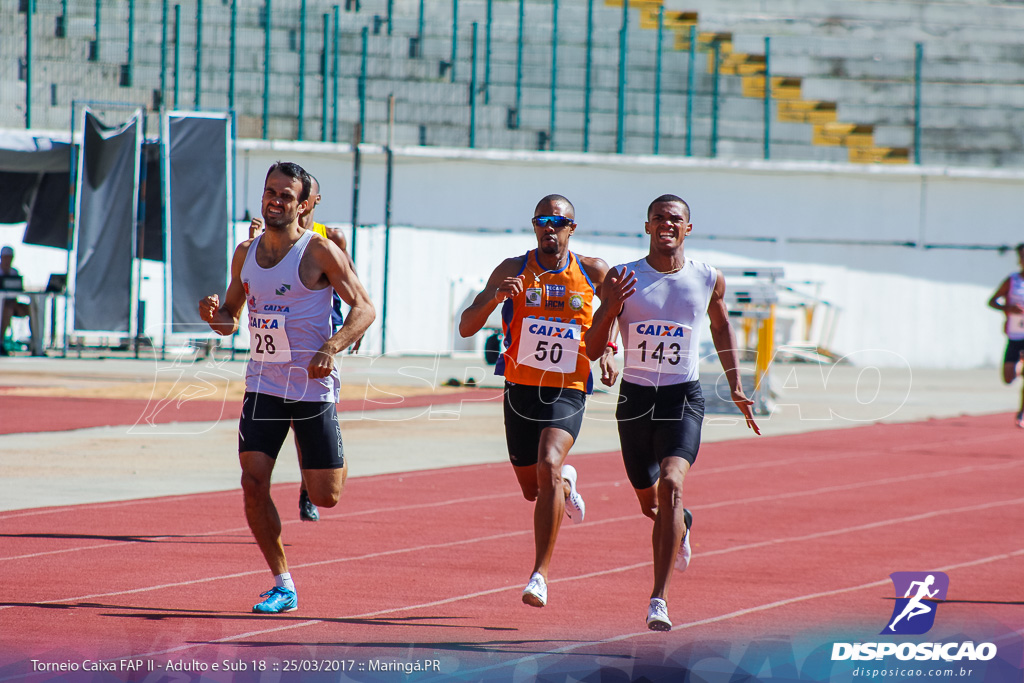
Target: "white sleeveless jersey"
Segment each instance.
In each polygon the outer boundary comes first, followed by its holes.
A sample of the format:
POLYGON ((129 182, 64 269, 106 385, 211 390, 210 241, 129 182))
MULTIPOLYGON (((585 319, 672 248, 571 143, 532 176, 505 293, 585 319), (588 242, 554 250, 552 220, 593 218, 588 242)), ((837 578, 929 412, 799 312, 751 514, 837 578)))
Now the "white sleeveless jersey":
MULTIPOLYGON (((1006 299, 1006 304, 1015 304, 1024 309, 1024 276, 1020 273, 1012 273, 1009 278, 1009 287, 1006 299)), ((1020 314, 1008 314, 1006 322, 1006 333, 1009 340, 1020 340, 1024 339, 1024 315, 1020 314)))
POLYGON ((314 233, 306 230, 281 261, 269 269, 257 265, 256 254, 262 235, 257 237, 251 244, 241 271, 241 277, 249 314, 250 358, 246 372, 246 390, 298 401, 338 402, 340 390, 340 377, 336 366, 327 378, 309 379, 307 368, 313 356, 332 334, 331 311, 332 287, 312 291, 303 285, 299 276, 299 263, 314 233))
POLYGON ((618 320, 623 342, 624 357, 623 380, 643 386, 667 386, 695 380, 699 378, 699 336, 717 278, 717 270, 703 262, 687 259, 683 268, 676 273, 664 274, 651 267, 644 258, 615 268, 617 273, 635 271, 637 282, 635 293, 626 300, 618 320))

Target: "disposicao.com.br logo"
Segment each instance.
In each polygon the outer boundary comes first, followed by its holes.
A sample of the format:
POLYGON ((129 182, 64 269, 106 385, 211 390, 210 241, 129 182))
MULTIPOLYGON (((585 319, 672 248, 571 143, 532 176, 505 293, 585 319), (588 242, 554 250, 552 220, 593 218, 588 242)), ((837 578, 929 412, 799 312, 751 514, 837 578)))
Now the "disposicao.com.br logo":
POLYGON ((896 592, 896 598, 893 612, 888 624, 881 634, 916 635, 926 633, 934 624, 938 602, 945 600, 949 586, 949 577, 943 572, 895 572, 890 575, 896 592))
MULTIPOLYGON (((890 575, 894 586, 896 597, 892 614, 880 635, 920 635, 930 630, 934 624, 938 603, 945 600, 949 586, 949 577, 940 571, 927 572, 895 572, 890 575)), ((972 641, 939 643, 933 642, 914 643, 874 642, 852 643, 833 643, 832 661, 849 660, 880 660, 893 655, 899 660, 936 661, 989 661, 997 655, 997 647, 992 643, 976 644, 972 641)))

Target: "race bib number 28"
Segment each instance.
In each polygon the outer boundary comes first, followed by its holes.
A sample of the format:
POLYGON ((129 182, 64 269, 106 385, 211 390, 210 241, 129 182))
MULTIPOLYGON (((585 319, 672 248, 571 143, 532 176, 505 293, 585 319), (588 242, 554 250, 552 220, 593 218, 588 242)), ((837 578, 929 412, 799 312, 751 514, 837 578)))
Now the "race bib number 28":
POLYGON ((518 364, 530 366, 545 371, 567 374, 576 371, 582 327, 578 324, 557 322, 529 318, 523 321, 517 361, 518 364))
POLYGON ((653 320, 631 324, 627 334, 628 345, 625 351, 625 367, 669 374, 685 374, 689 368, 688 358, 690 339, 692 332, 691 327, 670 321, 653 320))
POLYGON ((259 315, 250 313, 249 323, 250 339, 250 353, 252 359, 259 362, 276 363, 282 363, 291 361, 291 351, 285 328, 285 317, 281 315, 259 315))

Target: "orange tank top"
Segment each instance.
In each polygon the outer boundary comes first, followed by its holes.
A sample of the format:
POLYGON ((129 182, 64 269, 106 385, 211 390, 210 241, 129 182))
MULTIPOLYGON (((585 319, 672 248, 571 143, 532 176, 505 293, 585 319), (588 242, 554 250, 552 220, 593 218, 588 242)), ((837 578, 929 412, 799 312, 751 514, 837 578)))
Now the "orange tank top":
POLYGON ((526 253, 520 275, 524 275, 524 291, 502 303, 502 322, 505 350, 497 362, 495 372, 514 384, 570 388, 592 393, 593 381, 582 335, 592 324, 595 288, 580 264, 577 256, 570 251, 566 265, 556 271, 547 271, 537 262, 536 249, 526 253))

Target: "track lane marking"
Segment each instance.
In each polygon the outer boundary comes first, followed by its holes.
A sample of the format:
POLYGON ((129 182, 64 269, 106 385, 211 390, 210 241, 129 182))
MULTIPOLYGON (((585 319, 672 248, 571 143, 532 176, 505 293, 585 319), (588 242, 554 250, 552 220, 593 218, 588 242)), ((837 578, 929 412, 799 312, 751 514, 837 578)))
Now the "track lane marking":
MULTIPOLYGON (((700 476, 802 463, 816 464, 855 457, 886 456, 895 451, 913 451, 935 447, 944 447, 980 443, 1007 439, 1006 435, 996 434, 978 437, 909 444, 902 446, 832 453, 827 456, 809 456, 767 461, 760 460, 755 462, 694 470, 689 476, 700 476)), ((95 509, 105 509, 133 505, 183 500, 200 496, 218 496, 230 493, 238 493, 240 488, 225 491, 207 492, 174 495, 155 498, 141 498, 123 501, 84 503, 64 507, 16 511, 12 514, 0 514, 0 522, 16 518, 69 512, 85 504, 95 509)), ((387 473, 354 477, 354 479, 425 476, 433 474, 449 473, 453 470, 469 470, 493 468, 505 464, 497 462, 409 472, 387 473)), ((621 456, 619 450, 575 454, 579 456, 621 456)), ((709 442, 708 446, 734 443, 742 445, 742 441, 709 442)), ((781 435, 773 438, 785 438, 792 435, 781 435)))
MULTIPOLYGON (((724 621, 820 598, 833 596, 888 585, 892 579, 887 577, 880 580, 843 588, 800 595, 673 626, 673 632, 724 621)), ((150 657, 175 653, 213 644, 232 642, 247 638, 328 623, 326 620, 312 619, 307 621, 237 634, 199 643, 192 643, 165 650, 107 658, 101 661, 116 661, 122 659, 150 657)), ((599 640, 572 644, 543 653, 524 657, 495 665, 446 675, 454 677, 467 676, 517 665, 524 662, 573 651, 586 647, 608 644, 634 638, 659 634, 648 629, 619 635, 599 640)), ((436 606, 519 588, 519 583, 411 606, 392 608, 330 619, 363 619, 436 606)), ((1024 548, 1017 550, 937 568, 933 570, 946 572, 1010 559, 1024 555, 1024 548)), ((550 583, 575 581, 627 571, 648 566, 649 562, 554 580, 550 583)))
MULTIPOLYGON (((798 536, 774 539, 701 553, 702 557, 740 552, 770 545, 799 542, 905 523, 910 523, 943 516, 1023 504, 1024 497, 955 508, 945 508, 934 511, 798 536)), ((343 558, 338 558, 294 565, 293 569, 309 568, 354 561, 370 560, 392 555, 449 548, 481 542, 501 540, 533 533, 531 529, 468 539, 396 549, 343 558)), ((136 594, 158 590, 190 586, 213 581, 241 578, 266 573, 263 569, 132 589, 35 602, 40 605, 61 603, 91 599, 136 594)), ((365 614, 339 617, 343 619, 363 618, 445 604, 519 588, 516 584, 476 592, 412 606, 400 606, 365 614)), ((550 584, 589 579, 649 567, 651 562, 645 561, 640 563, 550 580, 550 584)), ((636 515, 597 521, 592 526, 636 519, 636 515)), ((224 639, 208 642, 226 642, 243 636, 228 636, 224 639)), ((266 632, 271 632, 299 626, 290 625, 266 632)), ((301 624, 323 623, 323 620, 312 620, 301 624)), ((16 606, 0 606, 0 610, 10 609, 16 606)))
MULTIPOLYGON (((673 626, 672 631, 681 630, 702 626, 815 599, 834 596, 889 584, 891 579, 887 577, 884 579, 854 586, 796 596, 735 611, 720 615, 673 626)), ((466 676, 516 665, 533 660, 538 660, 548 656, 570 652, 586 647, 608 644, 644 636, 657 635, 658 632, 647 630, 624 634, 586 643, 575 643, 540 654, 530 655, 504 663, 453 674, 453 676, 466 676)), ((1002 560, 1007 560, 1024 555, 1024 548, 1018 550, 937 568, 932 571, 946 572, 982 565, 1002 560)))
MULTIPOLYGON (((894 484, 923 479, 938 478, 950 475, 961 475, 969 472, 1013 468, 1024 463, 1010 461, 993 465, 977 466, 968 466, 951 470, 915 474, 793 492, 716 502, 694 506, 692 510, 704 510, 745 504, 765 502, 846 491, 871 486, 894 484)), ((500 493, 401 506, 388 507, 344 513, 324 518, 334 520, 392 512, 419 510, 507 497, 519 497, 519 492, 500 493)), ((100 549, 123 545, 123 541, 89 546, 61 549, 8 557, 0 557, 0 561, 11 561, 64 553, 100 549)), ((249 527, 235 527, 230 529, 199 533, 191 536, 198 537, 247 532, 249 527)), ((599 520, 593 524, 633 520, 635 515, 599 520)), ((590 487, 597 488, 617 485, 618 481, 592 483, 590 487)), ((301 520, 289 520, 282 525, 300 524, 301 520)), ((159 536, 151 539, 155 541, 171 538, 173 536, 159 536)))

